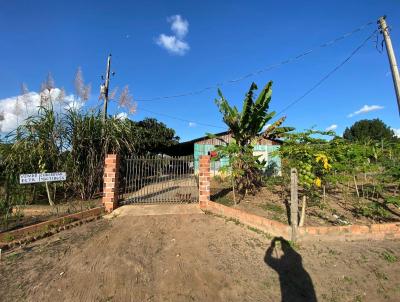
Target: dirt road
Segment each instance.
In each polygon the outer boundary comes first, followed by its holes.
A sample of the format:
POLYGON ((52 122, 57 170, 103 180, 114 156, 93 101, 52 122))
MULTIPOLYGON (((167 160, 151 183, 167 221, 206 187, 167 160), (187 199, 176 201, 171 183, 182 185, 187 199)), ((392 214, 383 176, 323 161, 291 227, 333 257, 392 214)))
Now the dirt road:
POLYGON ((315 292, 318 301, 400 301, 400 241, 337 243, 317 243, 293 248, 277 242, 275 248, 271 248, 271 238, 230 221, 215 216, 200 214, 149 216, 136 217, 127 215, 108 220, 104 219, 63 232, 3 256, 0 266, 0 301, 213 301, 280 301, 282 292, 291 301, 312 301, 312 293, 315 292))

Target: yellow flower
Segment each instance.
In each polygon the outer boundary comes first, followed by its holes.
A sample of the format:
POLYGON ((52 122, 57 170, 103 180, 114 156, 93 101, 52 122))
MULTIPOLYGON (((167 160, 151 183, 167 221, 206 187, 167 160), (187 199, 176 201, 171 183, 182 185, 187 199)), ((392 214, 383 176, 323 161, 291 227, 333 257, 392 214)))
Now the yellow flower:
POLYGON ((328 162, 329 161, 324 161, 324 167, 327 171, 328 170, 332 167, 331 166, 328 162))
POLYGON ((331 168, 331 164, 330 166, 328 158, 325 154, 318 153, 320 154, 316 154, 316 162, 320 162, 321 161, 323 162, 323 166, 325 170, 329 170, 331 168))
POLYGON ((321 185, 321 179, 317 177, 314 181, 315 185, 318 187, 322 186, 321 185))

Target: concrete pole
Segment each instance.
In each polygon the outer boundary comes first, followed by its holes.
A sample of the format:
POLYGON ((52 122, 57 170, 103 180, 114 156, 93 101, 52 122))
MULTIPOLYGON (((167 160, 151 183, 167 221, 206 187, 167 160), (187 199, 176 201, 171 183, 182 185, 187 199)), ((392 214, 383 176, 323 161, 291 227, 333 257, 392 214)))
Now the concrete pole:
POLYGON ((104 98, 103 115, 103 121, 104 123, 107 118, 107 113, 108 99, 109 85, 110 75, 111 57, 111 53, 108 57, 107 64, 105 80, 104 89, 103 94, 104 92, 104 98))
POLYGON ((396 94, 397 101, 399 113, 400 116, 400 77, 398 68, 393 48, 391 40, 389 33, 389 29, 385 20, 386 16, 384 16, 380 18, 378 22, 380 26, 381 33, 383 34, 385 42, 390 65, 396 94))
POLYGON ((297 237, 298 229, 298 178, 297 169, 292 167, 291 172, 291 187, 290 214, 290 222, 292 230, 292 241, 296 241, 297 237))

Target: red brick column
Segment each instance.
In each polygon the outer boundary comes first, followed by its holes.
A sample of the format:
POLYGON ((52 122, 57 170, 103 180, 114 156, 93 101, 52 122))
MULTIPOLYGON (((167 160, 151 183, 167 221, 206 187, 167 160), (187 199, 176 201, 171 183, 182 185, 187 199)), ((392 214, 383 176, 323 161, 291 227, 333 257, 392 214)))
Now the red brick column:
POLYGON ((106 212, 111 212, 118 207, 118 189, 119 167, 119 159, 117 154, 107 154, 105 160, 103 182, 103 194, 102 203, 105 208, 106 212))
POLYGON ((200 207, 207 207, 210 200, 210 156, 204 155, 206 156, 200 156, 199 159, 199 201, 200 207))

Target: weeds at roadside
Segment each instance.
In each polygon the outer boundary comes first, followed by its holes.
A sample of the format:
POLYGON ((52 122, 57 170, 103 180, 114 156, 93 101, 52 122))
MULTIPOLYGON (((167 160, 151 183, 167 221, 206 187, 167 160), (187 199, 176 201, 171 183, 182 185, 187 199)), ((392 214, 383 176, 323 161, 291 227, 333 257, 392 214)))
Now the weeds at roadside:
MULTIPOLYGON (((216 214, 206 210, 207 211, 204 211, 205 214, 224 219, 226 223, 227 222, 231 221, 234 222, 236 226, 237 225, 244 227, 245 225, 238 220, 239 219, 232 218, 228 218, 222 215, 216 214)), ((248 230, 249 230, 261 235, 270 240, 274 237, 263 231, 256 228, 250 226, 246 226, 248 230)))
POLYGON ((329 249, 328 252, 330 255, 335 255, 333 256, 337 255, 341 255, 341 252, 331 249, 329 249))
POLYGON ((354 302, 362 302, 363 300, 362 301, 362 296, 361 295, 357 295, 354 299, 354 302))
POLYGON ((279 214, 284 214, 285 212, 285 210, 278 205, 270 203, 265 203, 258 206, 264 210, 273 212, 279 214))
POLYGON ((350 284, 350 285, 354 282, 352 278, 348 276, 344 276, 343 279, 346 283, 350 284))
POLYGON ((20 259, 22 257, 21 253, 12 253, 10 254, 5 256, 5 258, 9 261, 14 261, 20 259))
POLYGON ((301 248, 300 244, 295 242, 291 240, 288 240, 288 242, 291 248, 296 251, 300 250, 301 248))
POLYGON ((380 270, 374 269, 373 271, 376 278, 381 281, 382 280, 388 280, 388 279, 387 275, 383 272, 378 271, 380 270))
POLYGON ((338 290, 336 289, 331 289, 331 291, 330 295, 326 294, 322 294, 322 298, 326 301, 333 302, 337 302, 341 301, 339 299, 339 295, 340 297, 338 290))
POLYGON ((236 226, 237 225, 243 225, 238 219, 232 218, 225 218, 225 221, 228 222, 234 222, 236 226))
POLYGON ((4 238, 5 243, 6 242, 10 242, 14 240, 16 238, 14 236, 10 234, 6 234, 4 238))
POLYGON ((273 237, 269 234, 258 229, 250 226, 247 226, 247 230, 248 228, 249 230, 261 235, 270 240, 272 240, 273 237))
POLYGON ((223 197, 218 198, 214 201, 217 203, 227 206, 232 206, 234 204, 232 200, 225 196, 223 197))
POLYGON ((394 263, 398 261, 398 259, 396 255, 395 255, 390 251, 387 250, 385 251, 381 254, 381 258, 382 258, 388 262, 390 263, 394 263))

